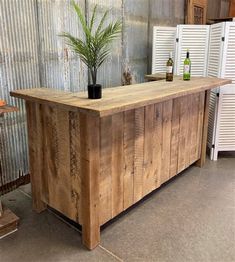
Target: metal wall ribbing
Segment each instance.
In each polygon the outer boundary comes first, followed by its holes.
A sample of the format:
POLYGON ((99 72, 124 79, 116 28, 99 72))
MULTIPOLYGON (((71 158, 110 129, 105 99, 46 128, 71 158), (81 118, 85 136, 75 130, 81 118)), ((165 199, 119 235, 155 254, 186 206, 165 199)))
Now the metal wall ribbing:
MULTIPOLYGON (((9 97, 10 90, 39 87, 48 87, 75 92, 81 90, 85 90, 88 82, 87 68, 66 46, 63 39, 57 36, 63 31, 68 31, 75 35, 82 35, 76 16, 71 7, 70 0, 0 0, 0 98, 4 99, 10 104, 18 106, 21 111, 6 115, 1 134, 1 138, 3 142, 3 151, 1 155, 3 183, 8 183, 29 172, 28 167, 27 136, 26 132, 25 109, 23 101, 9 97)), ((124 28, 122 37, 113 44, 112 54, 105 65, 103 65, 99 73, 98 80, 104 87, 117 86, 127 82, 126 76, 130 75, 132 83, 143 81, 150 60, 152 27, 156 23, 172 25, 184 22, 184 0, 132 0, 128 1, 122 0, 76 0, 86 12, 88 18, 94 5, 98 4, 100 17, 106 8, 111 8, 110 21, 118 18, 123 20, 124 28)))

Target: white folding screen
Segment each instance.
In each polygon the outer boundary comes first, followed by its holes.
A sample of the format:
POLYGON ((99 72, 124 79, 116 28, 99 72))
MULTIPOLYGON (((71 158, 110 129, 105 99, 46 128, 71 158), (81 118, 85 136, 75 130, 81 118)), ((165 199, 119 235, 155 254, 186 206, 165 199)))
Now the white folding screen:
POLYGON ((235 22, 224 22, 209 26, 205 25, 179 25, 175 28, 169 27, 154 27, 153 48, 152 73, 161 72, 165 72, 165 67, 168 57, 168 53, 174 48, 175 74, 182 75, 183 71, 183 62, 185 58, 187 49, 190 49, 190 57, 192 62, 192 66, 191 70, 192 76, 205 76, 218 77, 232 79, 233 84, 212 90, 209 108, 208 146, 211 150, 211 159, 216 160, 219 151, 231 151, 235 150, 235 22))
POLYGON ((224 46, 224 41, 225 34, 224 36, 225 23, 219 23, 217 24, 211 25, 210 34, 209 45, 208 64, 208 76, 216 77, 220 77, 221 75, 222 61, 224 46))
POLYGON ((233 83, 214 90, 212 90, 210 102, 209 115, 208 142, 207 144, 211 151, 211 160, 217 160, 219 150, 220 151, 235 151, 235 22, 224 22, 217 24, 211 26, 210 39, 209 44, 210 48, 208 58, 208 76, 213 76, 231 79, 233 83))
POLYGON ((173 52, 173 57, 174 55, 175 45, 176 31, 176 27, 157 27, 157 26, 153 28, 153 42, 152 63, 152 74, 157 73, 165 73, 166 71, 166 61, 168 60, 170 51, 171 52, 173 52))
POLYGON ((220 88, 220 91, 218 105, 218 110, 216 127, 215 134, 215 143, 213 159, 215 160, 217 159, 217 155, 219 151, 234 151, 235 149, 235 84, 226 86, 220 88))
POLYGON ((190 52, 190 57, 192 65, 191 66, 191 76, 207 76, 207 67, 208 47, 209 39, 210 25, 177 25, 176 48, 175 71, 177 75, 183 75, 183 63, 186 56, 187 48, 190 52))
POLYGON ((224 37, 225 37, 224 41, 224 45, 222 63, 222 68, 221 77, 225 78, 232 79, 234 84, 235 84, 235 22, 225 22, 225 29, 224 37))

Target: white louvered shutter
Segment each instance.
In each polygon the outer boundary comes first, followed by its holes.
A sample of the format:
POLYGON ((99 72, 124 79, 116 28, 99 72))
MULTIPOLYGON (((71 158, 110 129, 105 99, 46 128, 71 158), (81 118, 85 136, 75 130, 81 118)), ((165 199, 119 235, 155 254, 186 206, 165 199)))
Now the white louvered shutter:
POLYGON ((215 24, 211 25, 210 34, 209 46, 208 63, 208 76, 217 77, 221 77, 223 54, 224 46, 225 28, 225 23, 217 23, 219 24, 215 24))
POLYGON ((209 116, 208 139, 207 144, 211 150, 211 159, 217 160, 218 151, 231 151, 235 150, 235 22, 223 22, 211 26, 210 35, 208 62, 208 76, 212 76, 224 78, 232 79, 233 84, 224 86, 212 91, 210 101, 209 112, 209 116))
POLYGON ((174 59, 175 42, 176 34, 176 27, 160 27, 156 26, 154 27, 153 28, 153 43, 152 64, 152 73, 165 73, 166 71, 166 63, 169 57, 169 53, 173 51, 173 61, 174 59))
POLYGON ((220 93, 218 107, 218 117, 216 127, 216 133, 215 146, 217 151, 234 151, 235 149, 235 84, 230 84, 232 85, 227 85, 220 88, 220 93))
POLYGON ((190 52, 190 57, 192 65, 191 68, 191 76, 207 76, 207 63, 208 55, 209 37, 210 25, 177 25, 177 33, 176 40, 177 38, 176 47, 176 71, 175 71, 177 75, 183 75, 183 63, 186 56, 187 48, 190 52))
POLYGON ((215 122, 216 124, 217 110, 218 110, 217 108, 218 102, 217 104, 218 99, 216 90, 212 90, 210 96, 209 108, 208 125, 208 133, 207 142, 207 146, 211 149, 215 142, 215 129, 216 127, 215 122))
POLYGON ((235 22, 226 22, 225 25, 225 37, 222 64, 222 68, 221 77, 224 78, 232 79, 234 84, 235 84, 235 22))
MULTIPOLYGON (((208 68, 207 72, 208 76, 215 77, 220 77, 221 75, 222 62, 224 43, 225 23, 219 23, 211 25, 210 32, 209 44, 208 61, 208 68)), ((214 159, 214 151, 216 136, 216 130, 217 124, 216 126, 218 115, 218 98, 217 94, 219 93, 219 88, 217 88, 212 90, 210 97, 209 110, 208 135, 207 140, 207 145, 211 150, 211 159, 214 159)))

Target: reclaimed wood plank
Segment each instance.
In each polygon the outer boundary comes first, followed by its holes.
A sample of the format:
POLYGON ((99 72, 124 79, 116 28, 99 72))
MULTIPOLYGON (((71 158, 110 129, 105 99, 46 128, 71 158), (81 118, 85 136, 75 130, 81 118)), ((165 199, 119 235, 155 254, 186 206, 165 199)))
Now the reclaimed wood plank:
POLYGON ((10 113, 15 112, 20 110, 16 107, 8 105, 3 105, 5 106, 0 106, 0 115, 7 114, 5 113, 10 113))
POLYGON ((42 184, 43 168, 43 164, 41 140, 42 126, 41 117, 39 113, 40 109, 39 108, 39 104, 34 103, 26 100, 27 123, 28 129, 28 136, 29 158, 29 164, 31 184, 32 192, 32 196, 33 210, 39 213, 46 209, 46 204, 42 200, 43 182, 42 184))
POLYGON ((145 107, 145 123, 144 144, 144 160, 143 181, 143 196, 146 195, 154 189, 155 185, 155 174, 153 170, 153 145, 154 125, 154 105, 150 105, 145 107))
POLYGON ((160 186, 161 184, 161 180, 162 160, 162 149, 163 143, 162 145, 163 131, 163 114, 163 103, 157 103, 159 104, 155 104, 155 116, 154 127, 153 142, 152 147, 153 145, 153 157, 154 161, 153 163, 155 171, 155 186, 156 188, 160 186))
POLYGON ((74 212, 76 215, 77 209, 75 211, 74 208, 78 208, 73 206, 72 197, 71 175, 70 172, 70 134, 69 115, 69 111, 65 110, 57 109, 56 116, 55 130, 53 131, 56 135, 56 149, 57 150, 56 154, 59 158, 55 158, 55 163, 57 167, 57 172, 54 174, 52 174, 54 180, 49 184, 53 187, 50 190, 50 195, 51 201, 53 201, 56 206, 56 209, 71 219, 74 219, 74 212))
POLYGON ((134 161, 134 201, 135 203, 141 199, 143 194, 143 168, 144 148, 144 120, 145 116, 144 111, 144 107, 135 110, 135 140, 134 161))
POLYGON ((124 167, 123 169, 124 164, 123 153, 123 141, 124 121, 124 117, 123 113, 119 113, 112 116, 112 216, 114 217, 118 214, 123 211, 123 185, 124 187, 123 181, 124 167))
POLYGON ((179 145, 178 162, 178 166, 177 173, 180 173, 186 166, 186 160, 187 146, 189 146, 185 143, 187 143, 186 139, 188 132, 187 127, 188 129, 188 108, 187 101, 188 97, 182 97, 180 100, 180 120, 179 139, 179 145))
POLYGON ((44 196, 47 204, 56 209, 57 207, 57 201, 54 190, 54 186, 55 180, 57 184, 58 176, 59 162, 59 158, 58 141, 59 139, 57 131, 58 126, 57 125, 57 108, 49 106, 43 106, 44 138, 44 143, 45 143, 43 148, 45 157, 44 168, 44 174, 46 174, 45 179, 45 184, 48 183, 44 190, 47 191, 44 196))
POLYGON ((101 131, 100 135, 101 139, 100 150, 100 163, 101 167, 100 174, 100 181, 99 179, 100 187, 100 222, 101 226, 103 224, 112 218, 112 116, 108 116, 101 119, 101 131))
POLYGON ((124 114, 124 149, 123 147, 124 153, 124 209, 126 209, 131 206, 134 202, 134 158, 135 142, 134 137, 135 139, 135 111, 133 110, 129 110, 131 111, 126 111, 124 114))
POLYGON ((200 93, 200 97, 201 105, 200 109, 204 109, 202 114, 200 110, 199 116, 202 117, 203 117, 201 122, 200 120, 201 125, 198 125, 200 131, 199 132, 199 149, 198 156, 199 160, 196 163, 197 166, 202 167, 205 163, 206 159, 206 155, 207 137, 208 126, 209 108, 210 94, 210 90, 208 90, 208 91, 200 93))
POLYGON ((162 115, 162 130, 163 128, 162 135, 162 156, 161 175, 161 184, 169 180, 170 172, 170 156, 171 136, 171 124, 172 112, 173 100, 168 100, 170 101, 163 102, 162 115))
POLYGON ((177 98, 173 100, 172 118, 171 137, 171 145, 170 164, 170 172, 169 177, 171 178, 175 176, 178 172, 178 159, 179 145, 179 141, 180 121, 180 98, 177 98))
POLYGON ((90 249, 94 249, 98 245, 100 241, 100 233, 99 210, 99 186, 100 164, 100 119, 92 116, 81 113, 80 116, 81 129, 80 130, 82 139, 81 140, 81 171, 82 193, 81 195, 82 199, 81 213, 82 217, 82 234, 83 244, 90 249))
POLYGON ((186 124, 185 124, 187 132, 186 131, 185 146, 185 155, 184 159, 185 165, 184 163, 184 168, 186 168, 191 165, 190 161, 191 147, 192 147, 191 142, 191 138, 193 130, 192 131, 193 125, 193 111, 194 111, 192 107, 192 99, 193 99, 192 95, 188 95, 190 96, 187 96, 186 105, 187 103, 187 115, 186 124))
POLYGON ((198 132, 199 114, 199 94, 193 94, 192 97, 191 103, 192 109, 190 114, 192 130, 191 128, 191 133, 190 152, 190 163, 194 163, 197 159, 198 161, 198 146, 199 148, 198 139, 198 132))
POLYGON ((110 88, 103 90, 103 98, 97 101, 87 99, 87 95, 85 92, 75 93, 64 92, 54 89, 42 88, 12 91, 11 95, 16 97, 23 98, 27 100, 35 101, 48 104, 55 106, 59 106, 71 111, 77 111, 77 110, 100 116, 112 115, 116 113, 125 111, 165 101, 179 97, 196 93, 227 84, 231 83, 231 80, 206 77, 192 77, 191 81, 184 81, 181 79, 176 79, 171 83, 164 81, 157 81, 120 87, 110 88))
POLYGON ((0 218, 0 239, 8 235, 12 232, 16 231, 19 221, 19 217, 16 216, 12 211, 5 207, 3 209, 3 213, 1 217, 0 218))
POLYGON ((69 125, 70 137, 69 135, 70 142, 69 140, 70 146, 70 162, 71 194, 71 219, 72 219, 78 223, 82 224, 81 207, 81 153, 80 155, 81 150, 80 141, 81 141, 80 126, 80 117, 79 113, 73 112, 69 112, 69 125))

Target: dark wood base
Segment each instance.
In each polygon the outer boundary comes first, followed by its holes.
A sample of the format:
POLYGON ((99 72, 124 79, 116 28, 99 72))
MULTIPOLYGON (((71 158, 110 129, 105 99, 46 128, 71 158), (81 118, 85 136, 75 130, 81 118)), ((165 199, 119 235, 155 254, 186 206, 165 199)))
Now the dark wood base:
POLYGON ((1 217, 0 218, 0 239, 16 231, 18 227, 19 219, 11 210, 5 207, 3 207, 3 213, 1 217))

